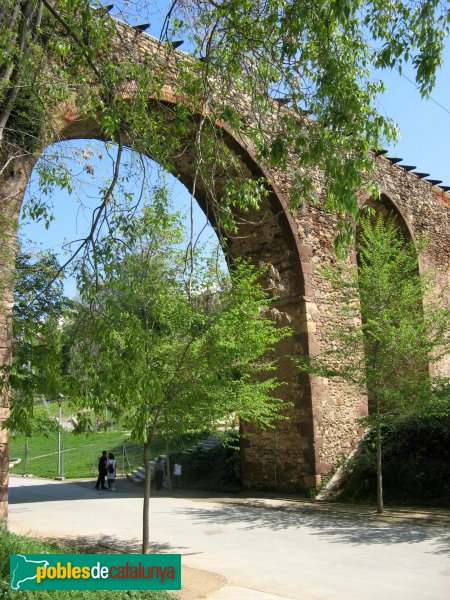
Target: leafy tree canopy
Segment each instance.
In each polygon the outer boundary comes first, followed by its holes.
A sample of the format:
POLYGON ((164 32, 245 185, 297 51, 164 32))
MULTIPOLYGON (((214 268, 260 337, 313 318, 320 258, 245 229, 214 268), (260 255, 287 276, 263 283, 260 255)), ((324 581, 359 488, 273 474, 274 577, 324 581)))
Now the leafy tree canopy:
MULTIPOLYGON (((118 143, 119 149, 110 187, 105 188, 95 228, 101 221, 117 181, 123 143, 148 154, 168 169, 185 136, 195 141, 197 156, 193 169, 214 202, 214 174, 234 167, 237 180, 236 159, 226 150, 214 126, 218 119, 224 119, 239 133, 252 139, 262 160, 285 169, 288 152, 295 151, 298 165, 291 205, 317 197, 310 171, 318 166, 324 174, 324 207, 358 219, 358 206, 354 192, 363 184, 369 187, 372 162, 369 152, 396 136, 396 126, 376 111, 375 100, 384 85, 372 77, 372 67, 401 69, 412 63, 421 95, 428 95, 433 86, 448 31, 449 15, 446 4, 438 0, 399 1, 379 0, 327 0, 313 3, 294 0, 174 0, 166 3, 167 13, 161 35, 164 43, 182 36, 190 41, 192 55, 203 60, 183 59, 168 46, 167 67, 177 65, 178 79, 170 84, 190 99, 189 104, 164 109, 168 119, 148 110, 148 96, 157 97, 164 81, 163 66, 149 54, 139 62, 116 30, 116 21, 97 3, 86 0, 4 0, 0 12, 0 138, 3 170, 13 156, 41 151, 42 141, 54 139, 55 120, 49 114, 57 104, 77 96, 83 115, 97 119, 103 137, 118 143), (242 118, 238 98, 244 96, 251 112, 242 118), (191 118, 201 106, 207 109, 200 120, 191 118), (131 82, 132 93, 124 102, 124 86, 131 82), (278 110, 273 98, 279 98, 289 106, 278 110)), ((130 22, 152 13, 159 3, 142 0, 118 3, 117 16, 130 22)), ((244 177, 240 185, 248 187, 230 199, 237 203, 258 202, 262 187, 254 184, 250 191, 244 177)), ((63 169, 46 170, 50 183, 71 187, 63 169)), ((343 224, 341 239, 351 238, 351 229, 343 224)))
POLYGON ((96 254, 99 270, 85 271, 82 276, 81 297, 72 326, 74 338, 71 368, 74 384, 73 395, 81 406, 95 408, 99 413, 106 401, 132 432, 133 438, 151 444, 156 429, 169 434, 204 430, 235 414, 267 427, 285 405, 270 393, 280 385, 276 378, 268 375, 275 366, 270 358, 271 347, 290 332, 279 327, 263 313, 268 310, 268 298, 258 283, 261 273, 244 264, 237 266, 230 277, 217 274, 215 260, 202 261, 198 256, 194 276, 187 274, 183 279, 184 257, 177 246, 181 232, 176 217, 147 206, 141 217, 130 223, 117 219, 115 240, 106 238, 96 254))
MULTIPOLYGON (((186 262, 178 247, 181 233, 176 217, 169 215, 161 204, 145 207, 142 216, 130 221, 119 215, 114 224, 115 238, 107 237, 96 246, 96 266, 81 273, 81 302, 74 315, 71 372, 73 383, 72 397, 82 409, 93 408, 98 414, 106 402, 130 431, 133 438, 144 442, 144 462, 146 469, 142 552, 148 552, 148 520, 150 484, 150 453, 156 431, 169 436, 218 428, 238 416, 263 427, 269 427, 287 405, 275 393, 281 383, 272 372, 277 367, 271 356, 274 345, 291 333, 288 328, 279 328, 267 315, 269 299, 257 281, 262 273, 243 263, 235 266, 229 278, 218 274, 216 260, 203 261, 196 252, 190 256, 197 264, 185 274, 186 262)), ((80 410, 80 426, 89 419, 86 411, 80 410)))

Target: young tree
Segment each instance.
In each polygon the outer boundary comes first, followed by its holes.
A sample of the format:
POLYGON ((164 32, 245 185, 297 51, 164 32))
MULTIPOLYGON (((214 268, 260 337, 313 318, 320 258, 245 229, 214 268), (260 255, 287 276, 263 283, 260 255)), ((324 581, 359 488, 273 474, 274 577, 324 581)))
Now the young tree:
POLYGON ((53 281, 59 267, 56 257, 49 252, 33 254, 19 251, 16 261, 13 318, 13 354, 14 358, 10 371, 10 383, 13 393, 11 415, 6 424, 11 428, 22 431, 30 435, 36 430, 45 431, 54 426, 54 422, 34 416, 33 411, 35 394, 41 394, 54 401, 64 389, 64 367, 67 362, 63 349, 62 318, 69 305, 69 300, 64 296, 62 280, 53 281))
POLYGON ((188 286, 181 277, 185 262, 178 247, 180 231, 175 218, 160 208, 146 207, 141 218, 126 222, 118 218, 115 228, 116 240, 106 239, 97 255, 100 278, 92 272, 83 274, 80 303, 73 326, 75 340, 71 368, 76 398, 80 407, 99 409, 106 401, 131 432, 133 439, 143 442, 146 474, 143 515, 143 553, 148 552, 149 536, 150 453, 156 432, 171 435, 217 427, 219 423, 234 415, 268 428, 286 405, 272 393, 281 384, 271 372, 275 367, 269 354, 274 345, 290 332, 285 328, 279 328, 265 314, 269 301, 258 282, 261 273, 244 264, 236 265, 230 277, 212 281, 210 265, 204 268, 198 263, 194 278, 188 286))
POLYGON ((318 357, 310 359, 302 357, 296 359, 301 369, 323 377, 339 377, 358 385, 369 394, 369 416, 365 422, 376 429, 377 457, 377 512, 383 512, 382 467, 382 426, 387 420, 421 411, 450 411, 450 402, 440 393, 446 383, 443 378, 430 372, 429 366, 439 362, 449 351, 449 315, 430 273, 418 273, 417 251, 412 242, 406 243, 399 230, 390 222, 384 223, 380 216, 375 222, 369 219, 363 220, 358 245, 358 266, 341 265, 323 270, 322 274, 330 284, 332 301, 338 305, 332 348, 318 357))

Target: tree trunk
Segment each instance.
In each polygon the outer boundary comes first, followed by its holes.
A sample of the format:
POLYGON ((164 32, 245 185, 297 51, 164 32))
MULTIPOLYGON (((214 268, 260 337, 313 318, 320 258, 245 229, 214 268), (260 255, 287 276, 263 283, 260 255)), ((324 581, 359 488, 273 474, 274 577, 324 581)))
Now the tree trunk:
POLYGON ((378 412, 377 419, 377 439, 376 443, 377 459, 377 471, 376 475, 377 481, 377 513, 382 514, 384 509, 383 502, 382 474, 382 457, 381 453, 382 451, 381 428, 380 416, 378 412))
POLYGON ((144 445, 144 459, 145 475, 144 490, 143 513, 143 529, 142 550, 142 554, 147 554, 149 546, 149 504, 150 494, 151 474, 150 467, 151 445, 149 441, 147 440, 144 445))
POLYGON ((9 160, 5 157, 0 165, 0 310, 0 523, 5 523, 7 519, 8 495, 8 448, 9 436, 7 430, 1 428, 3 422, 9 417, 9 400, 8 369, 11 363, 12 337, 13 281, 15 258, 17 248, 16 239, 17 224, 22 198, 28 182, 35 160, 32 156, 9 160), (1 168, 7 164, 6 169, 1 168))

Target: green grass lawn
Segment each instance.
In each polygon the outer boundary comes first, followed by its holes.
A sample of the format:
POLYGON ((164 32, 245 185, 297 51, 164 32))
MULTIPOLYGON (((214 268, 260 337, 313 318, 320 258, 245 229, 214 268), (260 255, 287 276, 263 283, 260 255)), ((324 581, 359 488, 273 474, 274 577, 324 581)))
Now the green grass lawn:
MULTIPOLYGON (((134 443, 127 432, 117 423, 112 431, 112 425, 108 419, 107 430, 79 435, 63 430, 61 434, 61 443, 64 448, 64 477, 69 478, 97 477, 98 459, 103 450, 114 453, 117 460, 118 473, 129 472, 142 464, 142 445, 134 443)), ((11 434, 10 441, 9 455, 11 459, 20 458, 22 462, 10 469, 12 473, 22 474, 26 473, 42 477, 54 477, 58 475, 58 432, 50 432, 48 436, 36 434, 27 439, 22 433, 11 434), (26 443, 28 447, 26 465, 25 464, 25 447, 26 443)), ((47 401, 37 396, 34 402, 34 415, 43 419, 47 418, 56 419, 59 414, 59 405, 57 400, 47 401)), ((63 422, 73 414, 73 408, 69 399, 63 398, 61 402, 61 414, 63 422)), ((107 415, 103 414, 103 420, 107 415)))
MULTIPOLYGON (((61 471, 65 478, 84 478, 97 477, 98 460, 103 450, 114 453, 117 463, 117 471, 119 475, 130 472, 143 464, 143 446, 131 439, 129 432, 124 431, 120 423, 111 423, 109 414, 103 414, 103 423, 106 423, 106 429, 88 434, 77 434, 63 430, 61 434, 61 443, 63 447, 64 467, 61 471)), ((9 459, 20 458, 21 462, 10 469, 12 473, 21 475, 25 474, 51 478, 58 476, 58 432, 51 432, 46 436, 36 434, 29 438, 20 433, 10 435, 9 459)), ((59 406, 57 401, 45 402, 39 397, 35 397, 34 412, 37 417, 55 419, 59 414, 59 406)), ((207 436, 207 432, 203 435, 186 435, 170 443, 170 452, 180 451, 196 443, 207 436)), ((153 457, 166 453, 166 439, 156 437, 151 453, 153 457)), ((69 399, 62 399, 61 410, 63 422, 74 413, 69 399)))
MULTIPOLYGON (((96 477, 98 460, 103 450, 114 453, 118 464, 118 473, 122 472, 125 465, 125 473, 142 464, 142 446, 133 443, 127 433, 122 431, 105 432, 77 435, 70 432, 62 432, 61 437, 61 443, 64 447, 64 475, 68 478, 96 477)), ((9 458, 20 458, 22 462, 11 469, 12 473, 23 474, 25 467, 25 445, 28 441, 28 449, 26 469, 27 473, 42 477, 55 477, 58 473, 58 433, 51 433, 49 437, 38 435, 28 438, 24 434, 11 435, 10 440, 9 458)))

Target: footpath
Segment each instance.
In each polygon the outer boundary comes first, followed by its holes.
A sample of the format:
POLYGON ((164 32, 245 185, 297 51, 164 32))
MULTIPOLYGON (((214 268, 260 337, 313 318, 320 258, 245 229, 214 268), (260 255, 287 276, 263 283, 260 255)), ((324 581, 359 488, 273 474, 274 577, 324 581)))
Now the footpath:
MULTIPOLYGON (((171 492, 152 493, 150 505, 150 526, 151 552, 182 553, 183 581, 181 600, 277 600, 394 600, 447 600, 450 580, 450 511, 438 509, 396 508, 388 507, 383 515, 377 515, 376 507, 311 501, 288 495, 238 494, 234 495, 182 490, 171 492)), ((14 532, 58 541, 70 546, 84 547, 90 552, 140 552, 142 501, 142 488, 124 480, 118 480, 117 492, 95 491, 93 480, 59 481, 31 478, 11 477, 9 527, 14 532)))

